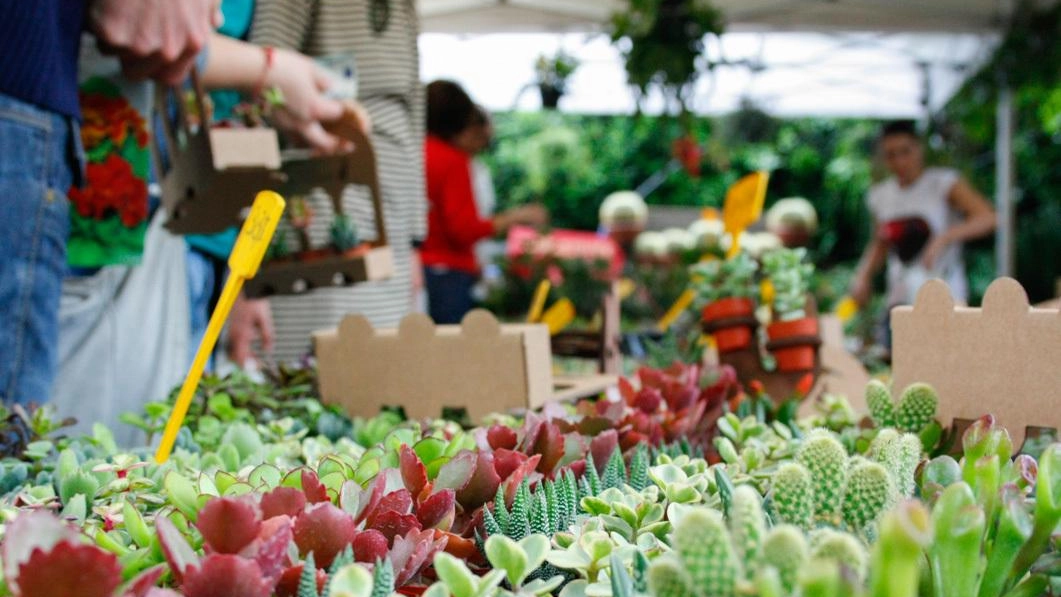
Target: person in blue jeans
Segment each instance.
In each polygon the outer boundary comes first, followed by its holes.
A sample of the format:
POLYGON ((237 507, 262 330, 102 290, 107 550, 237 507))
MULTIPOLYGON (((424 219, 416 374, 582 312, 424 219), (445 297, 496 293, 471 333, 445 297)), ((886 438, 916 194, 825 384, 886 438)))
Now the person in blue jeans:
POLYGON ((172 83, 183 79, 213 27, 221 24, 215 0, 185 0, 181 2, 129 2, 125 0, 0 0, 0 54, 7 58, 0 63, 0 309, 4 314, 0 321, 0 398, 5 404, 47 401, 56 370, 59 302, 66 265, 65 247, 69 224, 66 190, 73 184, 82 182, 82 161, 77 121, 79 116, 77 66, 82 28, 87 25, 103 48, 120 57, 127 75, 172 83))

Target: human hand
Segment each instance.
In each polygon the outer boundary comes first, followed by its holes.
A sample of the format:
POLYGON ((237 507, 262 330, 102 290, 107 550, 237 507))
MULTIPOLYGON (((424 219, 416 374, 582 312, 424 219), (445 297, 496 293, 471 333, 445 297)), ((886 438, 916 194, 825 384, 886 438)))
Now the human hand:
POLYGON ((932 238, 922 251, 921 256, 922 263, 926 270, 932 271, 938 259, 949 243, 945 236, 941 235, 937 235, 932 238))
POLYGON ((205 45, 212 30, 220 26, 223 20, 220 10, 220 0, 91 0, 88 16, 88 27, 96 36, 98 45, 104 53, 117 55, 121 61, 124 75, 133 80, 149 78, 174 86, 184 80, 194 63, 196 57, 205 45))
POLYGON ((520 224, 528 226, 539 227, 544 225, 548 222, 549 216, 548 211, 540 204, 529 204, 511 208, 508 212, 514 224, 520 224))
POLYGON ((340 120, 348 110, 352 110, 360 123, 367 121, 367 113, 354 102, 338 101, 324 95, 332 83, 327 73, 310 59, 296 52, 276 48, 273 63, 267 74, 265 84, 280 90, 284 102, 271 114, 275 125, 293 135, 300 141, 322 153, 330 153, 353 149, 352 144, 326 131, 322 124, 340 120))
POLYGON ((267 299, 249 299, 240 294, 233 305, 229 319, 227 354, 230 360, 240 367, 244 367, 247 361, 254 357, 252 345, 255 340, 260 340, 263 350, 267 353, 273 350, 274 334, 270 305, 267 299))

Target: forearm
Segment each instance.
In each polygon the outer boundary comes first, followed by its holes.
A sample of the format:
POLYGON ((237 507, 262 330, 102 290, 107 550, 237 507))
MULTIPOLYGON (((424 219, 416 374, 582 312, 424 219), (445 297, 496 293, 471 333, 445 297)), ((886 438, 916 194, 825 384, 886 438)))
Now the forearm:
POLYGON ((981 238, 988 235, 996 229, 996 217, 994 212, 993 212, 982 213, 956 224, 944 232, 943 237, 948 244, 969 241, 981 238))
POLYGON ((221 88, 238 90, 247 93, 252 93, 263 81, 263 74, 267 73, 266 54, 261 47, 216 33, 212 33, 209 43, 209 53, 205 69, 202 75, 202 82, 205 87, 214 89, 221 88))
POLYGON ((870 279, 882 268, 885 262, 887 254, 887 249, 884 243, 877 239, 873 239, 867 247, 860 261, 855 274, 856 278, 870 279))

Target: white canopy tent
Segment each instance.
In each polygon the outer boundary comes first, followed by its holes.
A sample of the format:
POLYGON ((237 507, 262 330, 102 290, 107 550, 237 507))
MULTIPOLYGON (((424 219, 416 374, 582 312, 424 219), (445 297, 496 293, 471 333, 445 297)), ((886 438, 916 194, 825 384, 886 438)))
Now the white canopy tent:
MULTIPOLYGON (((746 98, 780 116, 815 115, 893 117, 923 117, 943 104, 992 52, 1015 7, 1014 0, 710 0, 725 13, 728 25, 720 47, 727 60, 746 64, 741 68, 721 68, 712 78, 698 80, 693 109, 701 113, 727 112, 746 98)), ((475 97, 492 109, 534 108, 533 96, 521 93, 533 79, 533 62, 538 54, 550 54, 562 47, 580 58, 582 65, 571 82, 563 109, 590 112, 629 112, 634 106, 633 94, 626 86, 617 51, 604 36, 591 34, 603 31, 611 14, 622 7, 622 0, 418 0, 425 35, 421 42, 423 77, 451 77, 464 83, 475 97), (499 35, 508 33, 553 33, 549 36, 499 35)), ((1013 274, 1013 223, 1012 104, 1007 90, 1001 90, 998 106, 998 130, 996 150, 996 202, 999 218, 996 248, 998 276, 1013 274)), ((649 96, 645 105, 647 111, 660 111, 663 99, 649 96)), ((1058 0, 1038 0, 1042 5, 1058 0)))

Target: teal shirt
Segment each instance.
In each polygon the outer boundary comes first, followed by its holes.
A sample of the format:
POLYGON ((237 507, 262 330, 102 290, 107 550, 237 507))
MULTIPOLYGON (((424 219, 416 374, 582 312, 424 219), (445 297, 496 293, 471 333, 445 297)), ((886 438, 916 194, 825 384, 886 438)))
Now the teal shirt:
MULTIPOLYGON (((224 35, 239 39, 245 38, 251 26, 254 10, 254 0, 223 0, 221 7, 225 23, 217 30, 224 35)), ((187 244, 200 252, 225 262, 234 245, 238 232, 236 228, 231 228, 223 232, 211 235, 189 235, 185 237, 187 244)), ((241 101, 241 96, 237 91, 221 90, 210 93, 214 108, 214 119, 221 120, 231 117, 233 107, 241 101)))

